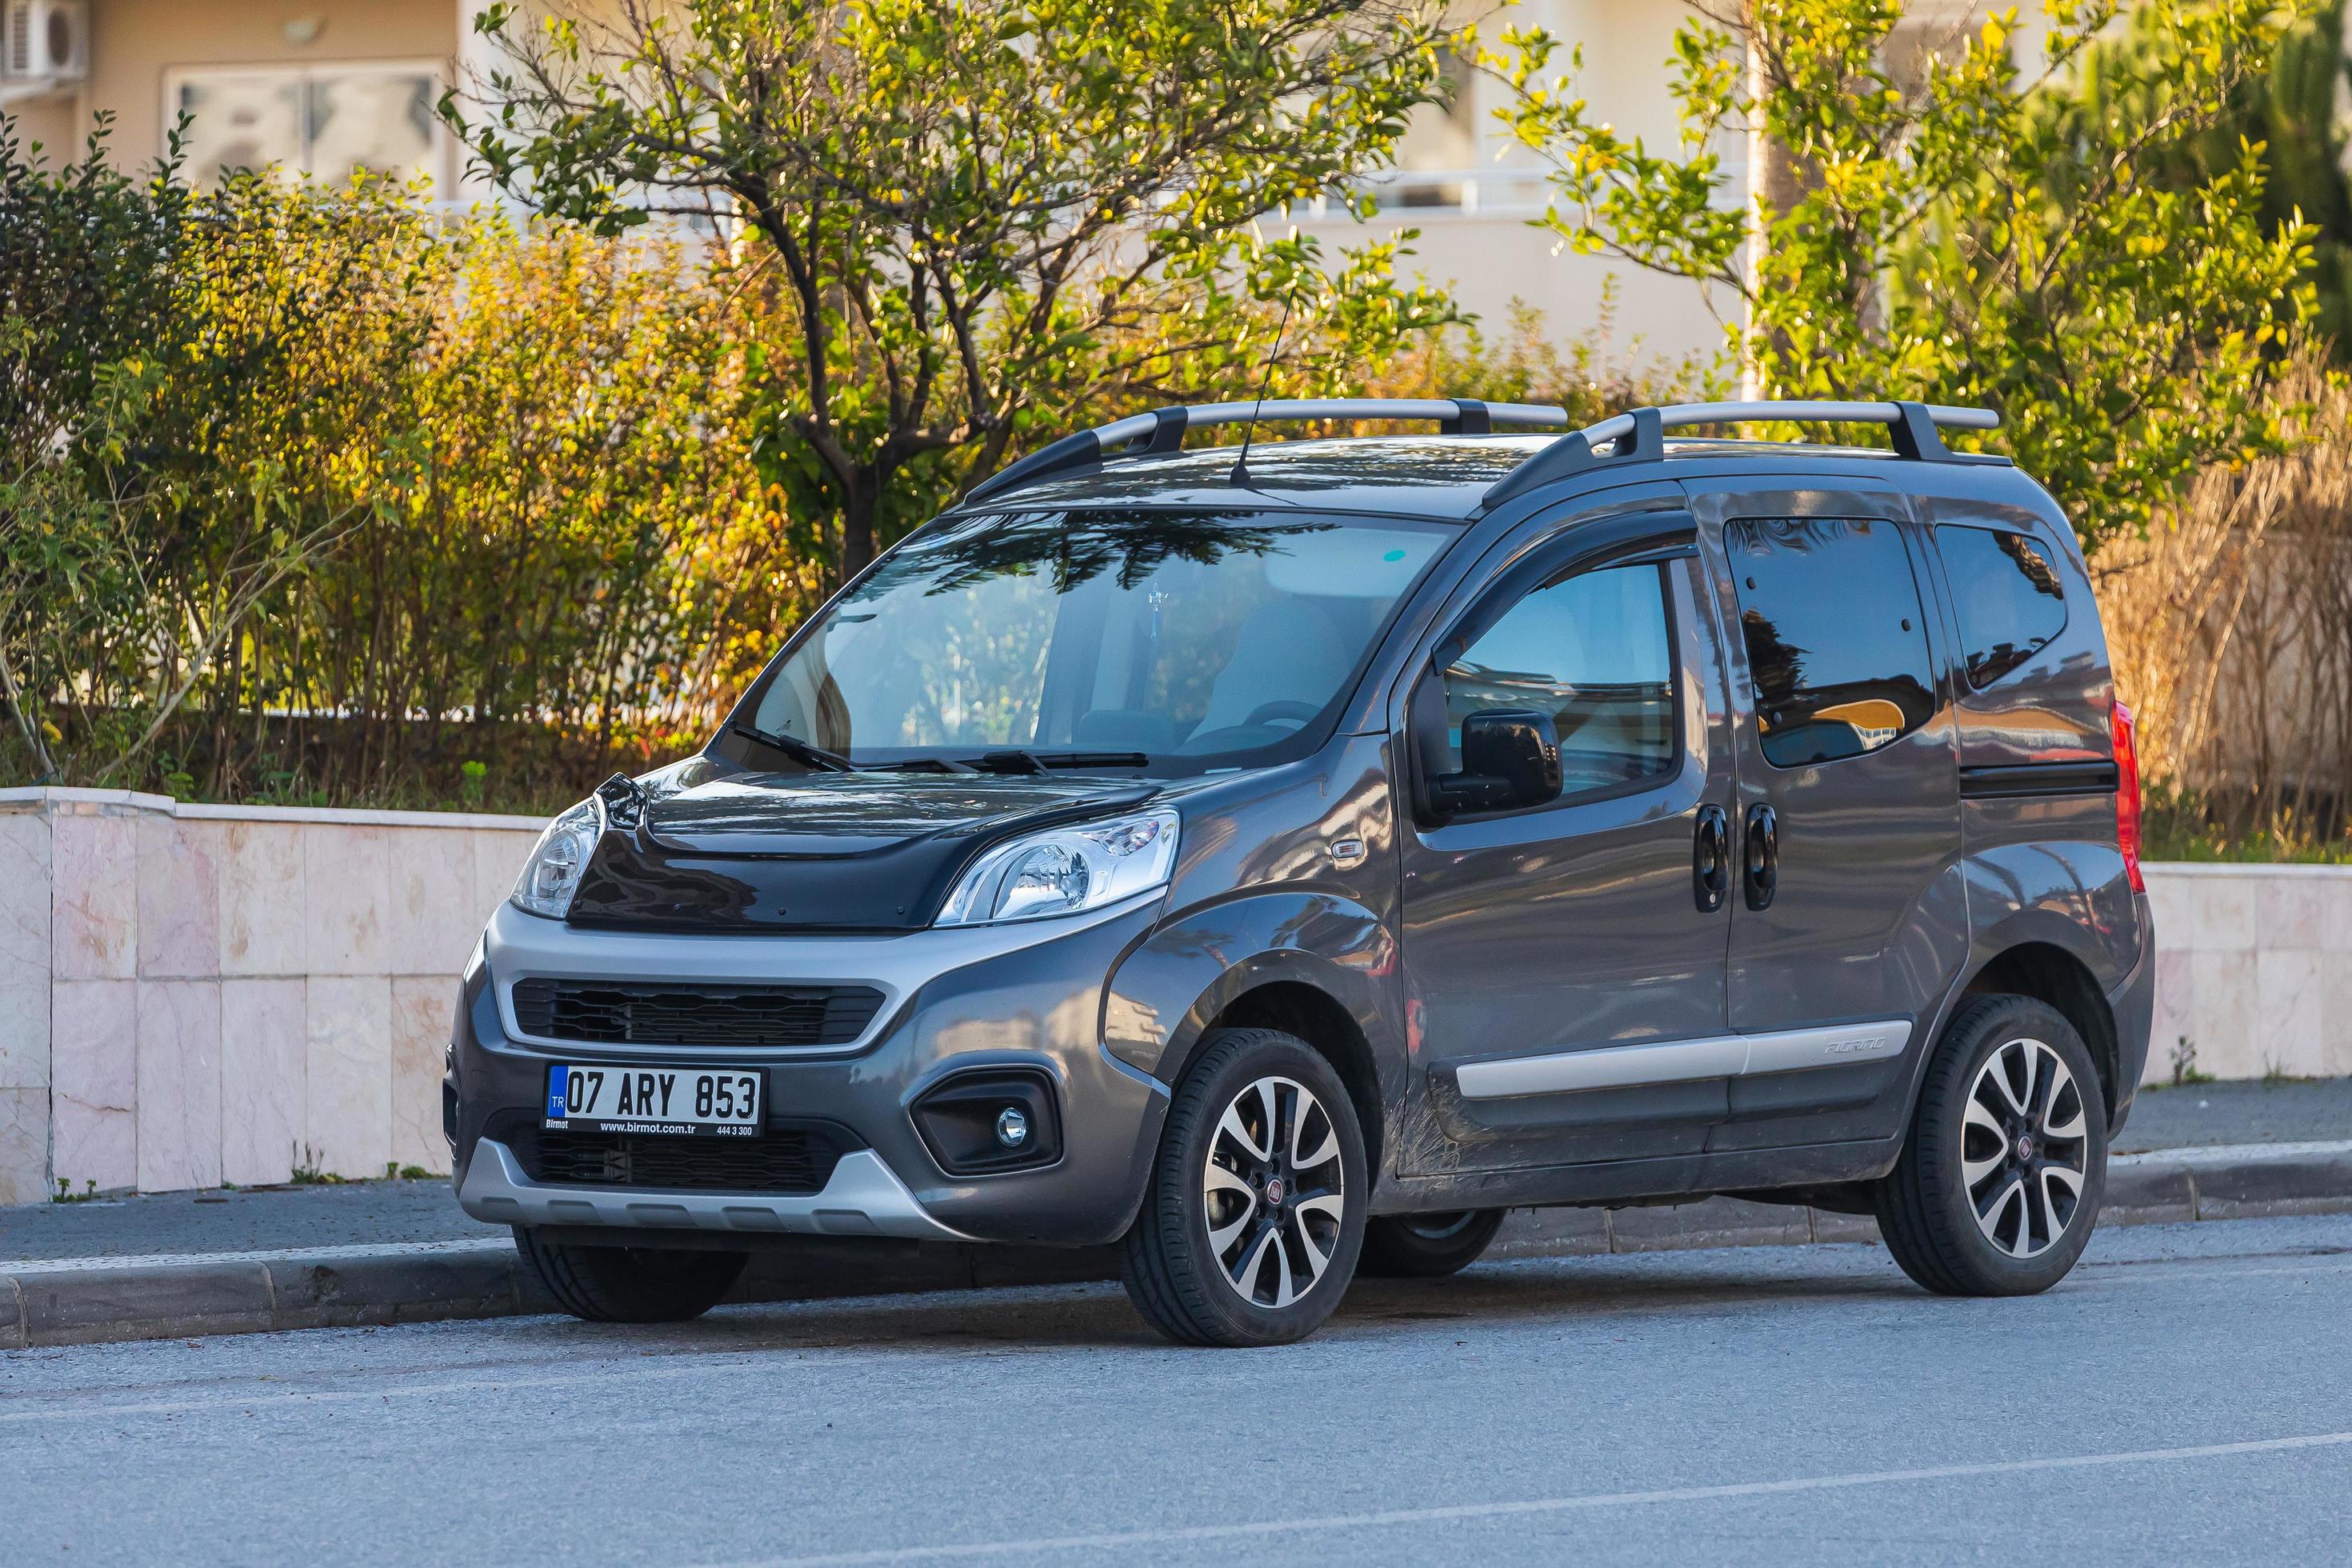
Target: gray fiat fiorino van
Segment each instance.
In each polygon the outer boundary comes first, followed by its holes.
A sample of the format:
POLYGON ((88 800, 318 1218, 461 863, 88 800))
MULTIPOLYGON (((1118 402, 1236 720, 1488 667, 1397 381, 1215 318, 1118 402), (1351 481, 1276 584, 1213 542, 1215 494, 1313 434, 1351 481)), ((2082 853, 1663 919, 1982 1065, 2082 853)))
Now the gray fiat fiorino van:
POLYGON ((507 1226, 558 1302, 588 1320, 675 1321, 718 1303, 762 1242, 803 1236, 1118 1247, 1133 1303, 1176 1341, 1235 1346, 1297 1341, 1325 1321, 1356 1273, 1440 1276, 1476 1258, 1509 1207, 1676 1203, 1717 1193, 1874 1215, 1901 1268, 1932 1291, 1999 1296, 2049 1288, 2081 1255, 2147 1047, 2152 964, 2130 713, 2116 700, 2098 613, 2072 530, 2047 493, 2006 459, 1949 452, 1937 426, 1992 427, 1991 413, 1902 403, 1720 404, 1642 409, 1551 437, 1495 432, 1566 421, 1559 409, 1431 399, 1170 407, 1067 437, 1009 467, 886 553, 790 637, 702 753, 635 780, 617 777, 551 824, 464 975, 444 1096, 459 1199, 473 1216, 507 1226), (1188 427, 1300 420, 1437 421, 1438 434, 1183 447, 1188 427), (1765 420, 1877 426, 1884 447, 1666 437, 1765 420))

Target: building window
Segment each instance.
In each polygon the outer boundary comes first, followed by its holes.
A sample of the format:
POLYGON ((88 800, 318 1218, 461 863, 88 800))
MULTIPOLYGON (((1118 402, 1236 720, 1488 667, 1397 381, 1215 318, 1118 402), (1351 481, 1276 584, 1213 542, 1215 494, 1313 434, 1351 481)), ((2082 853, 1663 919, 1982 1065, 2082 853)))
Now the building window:
POLYGON ((373 62, 362 64, 294 68, 210 68, 173 71, 167 80, 166 124, 186 116, 186 173, 194 184, 216 185, 224 170, 269 169, 331 185, 344 184, 362 171, 402 184, 419 176, 438 180, 443 172, 442 129, 434 110, 440 89, 436 69, 427 63, 373 62))

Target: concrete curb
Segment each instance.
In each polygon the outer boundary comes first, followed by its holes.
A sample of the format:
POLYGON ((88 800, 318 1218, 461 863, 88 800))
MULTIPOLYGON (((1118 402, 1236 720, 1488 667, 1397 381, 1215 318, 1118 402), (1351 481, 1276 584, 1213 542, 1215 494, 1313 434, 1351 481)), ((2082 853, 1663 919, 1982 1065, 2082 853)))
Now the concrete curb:
MULTIPOLYGON (((491 1233, 478 1240, 247 1253, 0 1263, 0 1349, 508 1316, 555 1310, 506 1238, 491 1233)), ((2128 1225, 2352 1212, 2352 1140, 2342 1142, 2196 1149, 2118 1157, 2111 1162, 2102 1225, 2128 1225)), ((1110 1248, 1065 1249, 807 1238, 757 1254, 735 1300, 776 1301, 1101 1280, 1117 1277, 1117 1259, 1110 1248)), ((1493 1257, 1570 1256, 1728 1247, 1876 1242, 1874 1220, 1815 1209, 1716 1197, 1698 1203, 1607 1210, 1567 1208, 1516 1212, 1505 1224, 1493 1257)))

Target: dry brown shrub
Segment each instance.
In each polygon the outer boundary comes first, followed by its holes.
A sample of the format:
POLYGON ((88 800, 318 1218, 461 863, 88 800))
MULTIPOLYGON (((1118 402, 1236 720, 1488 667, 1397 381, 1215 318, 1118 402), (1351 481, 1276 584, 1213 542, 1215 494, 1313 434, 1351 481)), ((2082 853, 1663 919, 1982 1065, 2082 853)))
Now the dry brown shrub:
POLYGON ((2352 800, 2352 393, 2307 361, 2282 383, 2283 401, 2309 407, 2314 439, 2293 455, 2204 473, 2146 538, 2116 540, 2093 560, 2120 694, 2137 712, 2143 768, 2152 783, 2191 800, 2225 838, 2261 833, 2304 840, 2341 835, 2352 800))

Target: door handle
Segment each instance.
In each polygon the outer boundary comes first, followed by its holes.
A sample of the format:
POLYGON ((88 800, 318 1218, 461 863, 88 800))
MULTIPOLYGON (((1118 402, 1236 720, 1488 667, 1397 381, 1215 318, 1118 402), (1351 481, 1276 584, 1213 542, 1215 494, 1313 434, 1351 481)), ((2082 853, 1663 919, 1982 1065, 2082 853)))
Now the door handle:
POLYGON ((1711 913, 1724 906, 1731 873, 1731 848, 1727 815, 1719 805, 1703 805, 1697 814, 1695 833, 1693 873, 1695 900, 1700 911, 1711 913))
POLYGON ((1746 906, 1754 911, 1769 908, 1777 889, 1778 868, 1778 840, 1777 816, 1771 805, 1759 804, 1749 806, 1746 815, 1744 849, 1746 906))

